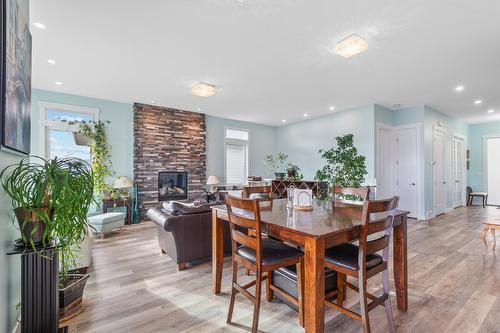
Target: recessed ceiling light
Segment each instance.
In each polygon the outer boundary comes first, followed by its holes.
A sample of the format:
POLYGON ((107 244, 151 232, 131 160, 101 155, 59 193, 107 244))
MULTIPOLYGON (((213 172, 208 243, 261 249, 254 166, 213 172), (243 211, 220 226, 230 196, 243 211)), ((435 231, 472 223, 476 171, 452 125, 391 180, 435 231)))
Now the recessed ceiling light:
POLYGON ((197 108, 197 111, 201 111, 202 109, 201 108, 197 108))
POLYGON ((474 104, 478 105, 482 104, 482 100, 478 99, 479 100, 475 100, 474 103, 474 104))
POLYGON ((308 117, 308 114, 306 113, 303 114, 304 117, 308 117))
POLYGON ((151 100, 151 103, 156 103, 156 100, 151 100))
POLYGON ((46 27, 43 23, 37 22, 36 23, 35 21, 34 26, 39 29, 44 30, 46 29, 46 27))
POLYGON ((491 113, 489 114, 496 112, 492 109, 491 109, 487 111, 489 112, 487 113, 491 113))
POLYGON ((59 86, 63 85, 62 84, 62 82, 58 81, 56 81, 55 84, 59 86))
POLYGON ((282 122, 285 123, 286 121, 286 119, 282 119, 282 122))
POLYGON ((335 52, 339 55, 343 56, 344 58, 348 59, 368 49, 368 44, 366 40, 355 34, 354 34, 336 43, 335 48, 335 52))
POLYGON ((459 85, 455 87, 455 90, 458 92, 462 92, 464 90, 464 86, 463 85, 459 85))
POLYGON ((331 111, 335 110, 335 106, 330 106, 329 109, 331 111))
POLYGON ((215 85, 202 82, 199 82, 192 85, 191 92, 193 95, 201 97, 210 97, 216 94, 217 92, 216 87, 215 85))
POLYGON ((48 59, 47 62, 52 65, 55 65, 56 63, 56 61, 52 59, 48 59))

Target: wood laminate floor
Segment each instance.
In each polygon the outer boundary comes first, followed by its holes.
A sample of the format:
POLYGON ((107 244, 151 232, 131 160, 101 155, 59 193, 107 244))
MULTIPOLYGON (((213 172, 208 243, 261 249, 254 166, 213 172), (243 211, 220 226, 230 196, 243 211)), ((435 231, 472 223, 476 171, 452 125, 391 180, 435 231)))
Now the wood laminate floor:
MULTIPOLYGON (((226 259, 222 285, 223 293, 218 296, 213 295, 211 289, 211 266, 208 262, 178 273, 175 263, 167 256, 160 254, 155 226, 150 222, 145 222, 139 225, 132 226, 103 240, 96 239, 92 257, 91 277, 85 290, 84 301, 86 305, 85 311, 69 322, 71 333, 95 332, 177 332, 247 332, 251 328, 252 304, 241 296, 237 297, 232 326, 226 324, 230 275, 229 259, 226 259)), ((491 251, 485 256, 480 236, 482 221, 500 217, 500 211, 494 207, 459 208, 452 212, 429 221, 409 220, 409 310, 405 313, 399 312, 392 297, 397 332, 500 332, 500 242, 495 256, 491 251)), ((262 302, 259 329, 263 332, 304 332, 298 325, 296 313, 285 305, 276 300, 271 303, 262 302)), ((326 309, 325 332, 360 332, 360 323, 326 309)), ((372 332, 387 332, 384 308, 380 307, 370 313, 372 332)), ((375 278, 368 284, 372 291, 381 291, 381 279, 375 278)), ((357 293, 348 293, 349 301, 356 311, 357 293)), ((245 279, 242 268, 240 274, 245 279)))

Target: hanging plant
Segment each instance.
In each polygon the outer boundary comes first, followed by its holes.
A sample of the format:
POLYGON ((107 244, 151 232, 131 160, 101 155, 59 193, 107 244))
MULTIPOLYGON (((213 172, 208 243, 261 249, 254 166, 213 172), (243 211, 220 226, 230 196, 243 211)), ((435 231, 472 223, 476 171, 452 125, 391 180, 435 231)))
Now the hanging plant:
POLYGON ((109 124, 109 121, 103 122, 101 121, 93 122, 80 122, 80 133, 89 139, 89 145, 91 157, 91 163, 94 179, 94 188, 95 192, 101 194, 110 190, 110 188, 106 182, 106 178, 113 175, 111 156, 111 146, 106 141, 106 137, 105 133, 106 123, 109 124))

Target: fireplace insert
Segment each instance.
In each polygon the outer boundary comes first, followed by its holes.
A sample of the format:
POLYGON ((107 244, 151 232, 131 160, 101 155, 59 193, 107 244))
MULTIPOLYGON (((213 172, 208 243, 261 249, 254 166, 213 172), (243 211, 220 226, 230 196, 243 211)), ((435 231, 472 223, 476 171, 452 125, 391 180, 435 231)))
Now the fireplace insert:
POLYGON ((173 172, 169 171, 167 172, 159 172, 158 177, 158 201, 183 200, 188 198, 188 172, 173 172))

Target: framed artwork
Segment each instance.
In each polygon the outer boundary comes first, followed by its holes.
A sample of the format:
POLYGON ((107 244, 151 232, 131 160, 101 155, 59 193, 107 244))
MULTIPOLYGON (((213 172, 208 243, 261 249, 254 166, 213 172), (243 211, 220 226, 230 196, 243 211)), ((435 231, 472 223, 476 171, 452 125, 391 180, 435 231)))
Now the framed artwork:
POLYGON ((30 115, 31 93, 31 54, 32 40, 29 28, 29 24, 22 14, 17 0, 6 0, 2 2, 2 12, 3 22, 1 38, 2 53, 1 56, 1 105, 0 113, 1 119, 0 140, 2 148, 18 153, 25 154, 30 154, 30 142, 31 122, 30 115))

